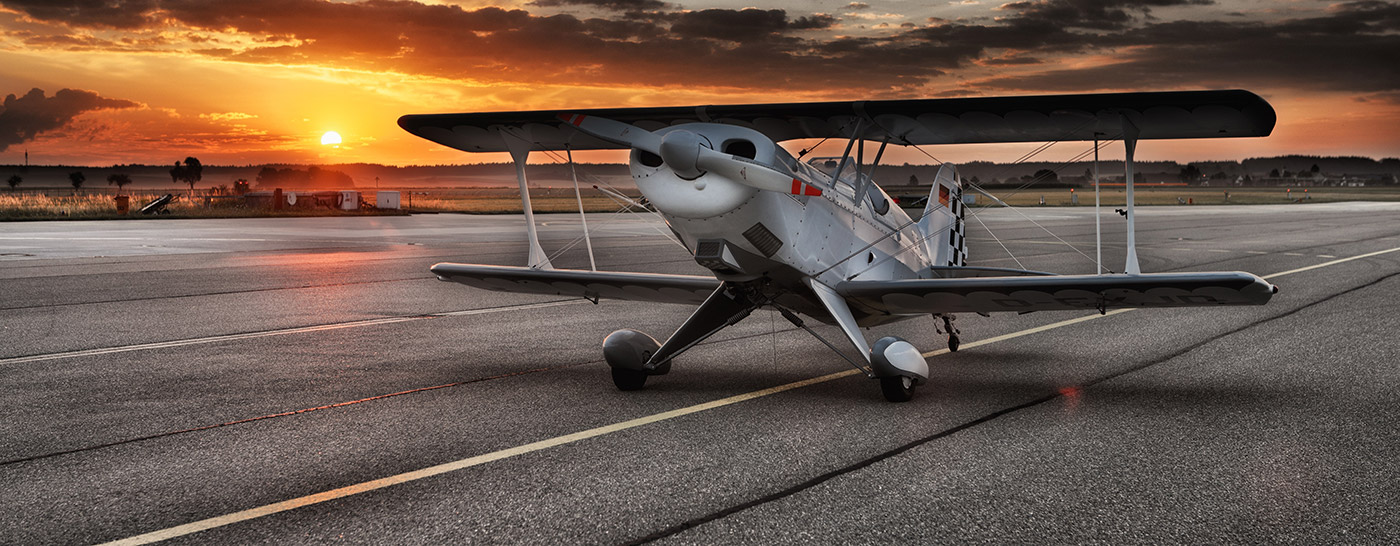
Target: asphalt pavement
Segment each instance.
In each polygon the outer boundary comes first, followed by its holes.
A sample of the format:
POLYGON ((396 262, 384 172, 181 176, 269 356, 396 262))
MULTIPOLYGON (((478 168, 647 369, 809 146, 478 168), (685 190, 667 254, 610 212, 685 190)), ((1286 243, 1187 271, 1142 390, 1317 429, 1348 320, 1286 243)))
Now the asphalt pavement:
MULTIPOLYGON (((951 354, 927 317, 872 329, 867 336, 901 335, 929 354, 932 377, 910 403, 892 404, 817 340, 763 310, 676 359, 673 371, 634 393, 614 389, 600 351, 603 336, 623 327, 664 337, 689 315, 686 307, 493 293, 435 280, 427 267, 441 261, 519 265, 525 260, 523 220, 516 216, 420 215, 401 217, 0 223, 0 499, 0 544, 64 544, 164 540, 174 543, 664 543, 1271 542, 1400 543, 1400 431, 1400 340, 1400 203, 1343 203, 1235 207, 1139 207, 1138 252, 1144 272, 1245 270, 1268 278, 1281 292, 1262 307, 959 316, 964 348, 951 354)), ((1097 257, 1092 209, 981 210, 969 222, 970 264, 1091 274, 1097 257)), ((600 270, 704 274, 654 216, 589 215, 600 270)), ((577 215, 540 215, 540 237, 558 267, 588 268, 577 215)), ((1112 213, 1101 218, 1104 267, 1123 268, 1123 221, 1112 213)))

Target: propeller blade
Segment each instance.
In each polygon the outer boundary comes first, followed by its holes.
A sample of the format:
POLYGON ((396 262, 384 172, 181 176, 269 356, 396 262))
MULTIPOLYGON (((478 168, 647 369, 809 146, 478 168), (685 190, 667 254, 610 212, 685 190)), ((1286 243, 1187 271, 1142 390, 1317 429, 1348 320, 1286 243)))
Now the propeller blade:
POLYGON ((695 164, 700 168, 737 182, 757 189, 797 195, 819 196, 823 193, 820 188, 807 184, 796 178, 760 164, 703 147, 695 164))
POLYGON ((558 118, 591 136, 659 155, 662 138, 656 134, 633 125, 601 117, 578 114, 558 114, 558 118))
POLYGON ((823 190, 769 167, 708 148, 701 144, 697 136, 687 131, 673 131, 664 137, 629 124, 605 118, 580 114, 559 114, 559 119, 594 137, 658 155, 663 158, 676 174, 688 180, 710 171, 731 180, 757 189, 798 195, 819 196, 823 190))

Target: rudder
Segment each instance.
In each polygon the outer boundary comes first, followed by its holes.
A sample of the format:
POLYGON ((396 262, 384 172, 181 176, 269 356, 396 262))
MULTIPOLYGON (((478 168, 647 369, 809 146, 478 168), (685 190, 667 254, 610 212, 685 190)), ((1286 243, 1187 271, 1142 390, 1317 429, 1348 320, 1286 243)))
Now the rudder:
POLYGON ((945 163, 940 168, 935 178, 926 206, 918 224, 925 250, 932 266, 966 266, 967 258, 964 217, 965 207, 962 201, 962 186, 955 165, 945 163))

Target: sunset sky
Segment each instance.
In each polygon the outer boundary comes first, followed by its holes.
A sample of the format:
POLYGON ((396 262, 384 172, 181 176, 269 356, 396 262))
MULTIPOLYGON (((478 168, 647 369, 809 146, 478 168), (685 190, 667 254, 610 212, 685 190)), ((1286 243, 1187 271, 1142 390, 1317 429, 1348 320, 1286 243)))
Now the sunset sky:
MULTIPOLYGON (((8 95, 0 112, 0 164, 23 163, 25 149, 35 164, 171 163, 191 154, 207 164, 370 162, 401 165, 505 161, 505 157, 466 155, 411 136, 395 125, 401 114, 572 108, 1234 88, 1252 90, 1273 103, 1280 120, 1271 138, 1144 143, 1139 158, 1187 161, 1295 154, 1400 156, 1400 2, 1289 0, 1097 0, 811 1, 776 7, 724 0, 678 3, 655 0, 536 0, 511 4, 442 0, 0 0, 0 95, 8 95), (327 130, 344 138, 339 148, 320 144, 327 130)), ((929 148, 942 159, 1011 161, 1035 146, 1022 144, 929 148)), ((924 155, 890 154, 894 161, 926 162, 924 155)), ((1079 145, 1061 145, 1063 156, 1083 151, 1079 145)), ((584 160, 621 160, 604 153, 584 160)))

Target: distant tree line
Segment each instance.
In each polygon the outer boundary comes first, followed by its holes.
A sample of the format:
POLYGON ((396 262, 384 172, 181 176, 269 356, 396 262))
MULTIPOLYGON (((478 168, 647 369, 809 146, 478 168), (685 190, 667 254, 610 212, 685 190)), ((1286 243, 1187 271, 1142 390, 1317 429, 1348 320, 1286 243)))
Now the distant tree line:
POLYGON ((353 179, 343 172, 319 168, 315 165, 303 170, 292 168, 281 168, 265 167, 260 170, 256 178, 257 185, 261 189, 286 188, 304 188, 335 189, 350 188, 354 187, 353 179))

